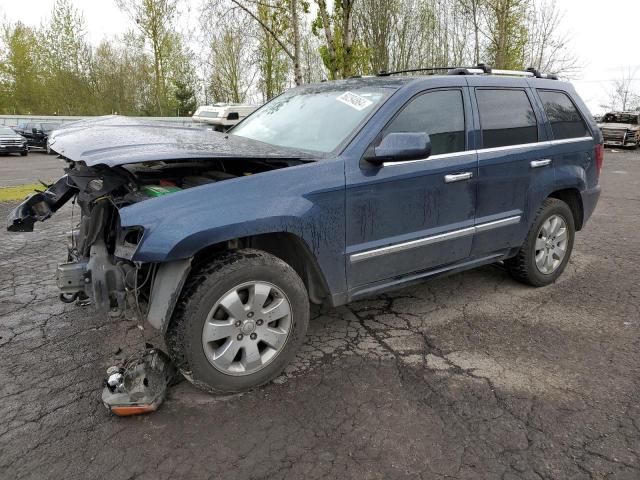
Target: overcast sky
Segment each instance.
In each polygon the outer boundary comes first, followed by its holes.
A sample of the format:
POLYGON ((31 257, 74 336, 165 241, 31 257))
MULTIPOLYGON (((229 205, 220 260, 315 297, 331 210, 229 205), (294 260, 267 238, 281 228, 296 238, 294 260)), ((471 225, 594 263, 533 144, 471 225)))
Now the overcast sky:
MULTIPOLYGON (((574 81, 576 88, 595 114, 601 111, 600 105, 606 101, 611 80, 620 77, 622 73, 630 68, 632 72, 637 69, 638 79, 634 82, 640 91, 640 57, 635 53, 640 37, 639 21, 640 17, 640 0, 558 0, 559 8, 566 10, 563 27, 571 33, 573 50, 581 60, 582 70, 574 81)), ((105 37, 116 36, 132 26, 130 20, 117 9, 114 0, 71 0, 83 13, 86 21, 89 38, 95 44, 105 37)), ((27 24, 36 25, 49 15, 55 0, 0 0, 0 16, 4 16, 11 21, 19 20, 27 24)), ((192 5, 193 12, 185 17, 192 28, 196 26, 197 6, 201 4, 201 0, 187 0, 187 4, 192 5)))

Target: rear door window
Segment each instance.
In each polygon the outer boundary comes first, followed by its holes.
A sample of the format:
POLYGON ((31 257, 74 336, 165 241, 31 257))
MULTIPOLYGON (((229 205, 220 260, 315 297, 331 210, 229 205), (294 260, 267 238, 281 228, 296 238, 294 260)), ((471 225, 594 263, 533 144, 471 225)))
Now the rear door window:
POLYGON ((538 142, 538 133, 537 120, 533 108, 525 91, 516 89, 476 89, 476 97, 478 105, 482 135, 483 148, 490 148, 532 143, 538 142))
POLYGON ((543 105, 544 109, 552 129, 554 139, 565 139, 585 137, 591 135, 582 116, 571 100, 565 93, 557 91, 553 91, 537 90, 543 105))
POLYGON ((416 133, 425 132, 430 136, 432 147, 432 155, 452 153, 465 150, 465 119, 462 92, 457 90, 438 90, 425 93, 418 96, 411 100, 384 130, 384 135, 391 133, 416 133))

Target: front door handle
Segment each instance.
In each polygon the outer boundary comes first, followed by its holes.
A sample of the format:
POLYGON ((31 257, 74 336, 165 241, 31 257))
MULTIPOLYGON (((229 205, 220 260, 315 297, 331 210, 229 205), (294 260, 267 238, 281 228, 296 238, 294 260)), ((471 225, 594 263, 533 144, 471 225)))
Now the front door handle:
POLYGON ((445 183, 452 183, 460 181, 463 181, 471 179, 473 175, 472 172, 464 172, 466 173, 453 174, 449 174, 444 176, 445 183))
POLYGON ((530 162, 531 169, 532 168, 538 168, 547 166, 551 164, 553 160, 549 159, 545 159, 541 160, 535 160, 530 162))

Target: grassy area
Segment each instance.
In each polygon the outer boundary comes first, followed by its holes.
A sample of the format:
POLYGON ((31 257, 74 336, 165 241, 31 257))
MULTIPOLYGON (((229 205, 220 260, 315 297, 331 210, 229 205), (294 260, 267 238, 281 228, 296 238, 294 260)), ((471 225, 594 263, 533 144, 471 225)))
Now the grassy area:
POLYGON ((0 202, 7 201, 12 201, 21 200, 30 194, 34 193, 34 189, 44 190, 43 184, 26 184, 28 185, 23 185, 7 187, 0 187, 0 202))

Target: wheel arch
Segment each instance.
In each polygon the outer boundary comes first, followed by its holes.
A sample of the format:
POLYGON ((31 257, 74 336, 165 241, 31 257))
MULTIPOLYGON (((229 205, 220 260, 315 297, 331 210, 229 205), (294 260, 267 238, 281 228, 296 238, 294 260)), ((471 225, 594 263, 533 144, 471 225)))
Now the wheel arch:
POLYGON ((580 231, 582 229, 584 222, 584 208, 580 191, 576 188, 565 188, 563 189, 557 190, 549 194, 547 198, 554 198, 565 202, 569 207, 573 215, 576 231, 580 231))
POLYGON ((252 248, 269 253, 289 264, 303 280, 311 302, 317 304, 321 304, 331 299, 331 293, 324 275, 316 258, 304 239, 295 234, 288 232, 270 232, 232 239, 204 247, 195 254, 193 264, 194 269, 198 269, 198 265, 206 262, 216 255, 224 251, 245 248, 252 248))

